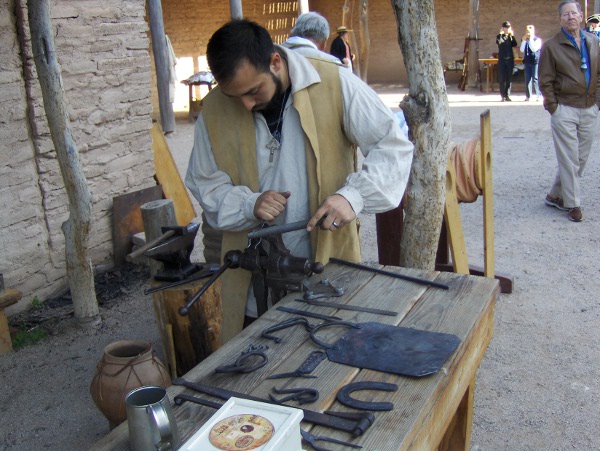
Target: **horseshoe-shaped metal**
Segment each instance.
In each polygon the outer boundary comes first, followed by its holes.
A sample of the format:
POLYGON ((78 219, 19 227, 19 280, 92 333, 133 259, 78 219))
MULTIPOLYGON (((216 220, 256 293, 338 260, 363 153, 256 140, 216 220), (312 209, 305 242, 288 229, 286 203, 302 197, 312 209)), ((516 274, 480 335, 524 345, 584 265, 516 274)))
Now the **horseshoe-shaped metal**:
POLYGON ((394 392, 399 388, 396 384, 382 382, 368 381, 362 381, 348 384, 342 387, 337 393, 336 398, 343 405, 360 410, 381 411, 391 411, 394 407, 393 403, 389 402, 373 402, 357 400, 351 396, 352 392, 363 390, 376 390, 383 391, 394 392))
POLYGON ((320 330, 325 327, 334 326, 347 326, 356 329, 360 329, 361 327, 359 324, 351 322, 345 321, 335 321, 321 324, 314 327, 310 332, 310 337, 313 342, 319 346, 326 349, 337 349, 337 346, 325 343, 320 340, 316 338, 315 334, 320 330))

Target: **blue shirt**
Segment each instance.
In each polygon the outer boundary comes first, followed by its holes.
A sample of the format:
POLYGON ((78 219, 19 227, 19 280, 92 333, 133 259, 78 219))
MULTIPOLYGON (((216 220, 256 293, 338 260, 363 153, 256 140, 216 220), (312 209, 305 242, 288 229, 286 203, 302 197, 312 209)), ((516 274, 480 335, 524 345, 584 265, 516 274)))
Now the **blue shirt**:
POLYGON ((581 49, 578 47, 574 37, 563 28, 561 28, 562 31, 569 40, 573 46, 577 49, 580 54, 582 64, 581 67, 584 71, 586 83, 586 87, 589 89, 590 82, 591 78, 591 74, 590 63, 589 52, 586 45, 585 37, 584 32, 580 30, 581 49))

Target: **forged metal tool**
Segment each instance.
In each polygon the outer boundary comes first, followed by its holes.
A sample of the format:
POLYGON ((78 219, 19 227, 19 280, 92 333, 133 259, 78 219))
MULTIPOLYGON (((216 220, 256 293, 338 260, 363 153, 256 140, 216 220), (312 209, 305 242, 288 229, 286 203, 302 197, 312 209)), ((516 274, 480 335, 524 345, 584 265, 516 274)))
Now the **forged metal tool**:
POLYGON ((330 451, 327 449, 319 446, 315 443, 319 441, 324 441, 328 442, 342 445, 361 450, 362 446, 354 444, 340 440, 321 436, 317 436, 302 429, 299 429, 303 440, 309 444, 315 451, 330 451))
POLYGON ((389 325, 373 322, 358 323, 346 322, 327 322, 312 328, 310 333, 312 342, 325 349, 329 360, 334 362, 365 369, 369 369, 407 376, 420 377, 436 373, 462 342, 456 335, 450 334, 389 325), (353 328, 332 344, 324 343, 316 337, 317 333, 326 327, 347 326, 353 328))
POLYGON ((201 223, 191 223, 186 226, 177 226, 161 227, 163 241, 155 245, 144 253, 145 256, 163 263, 163 269, 158 272, 154 275, 154 280, 169 282, 178 281, 186 279, 199 270, 199 265, 190 262, 190 258, 194 245, 195 238, 201 223))
POLYGON ((338 321, 342 320, 342 318, 334 316, 320 314, 291 308, 280 306, 276 308, 277 310, 292 314, 304 316, 329 321, 338 321))
POLYGON ((305 318, 291 318, 268 328, 263 331, 261 335, 264 338, 272 340, 277 343, 281 343, 282 339, 273 335, 271 333, 296 325, 300 324, 304 325, 306 331, 311 331, 315 327, 309 323, 305 318))
POLYGON ((212 275, 219 269, 219 265, 209 264, 197 264, 200 268, 198 272, 195 273, 191 276, 186 279, 174 282, 151 288, 148 288, 143 291, 145 295, 164 290, 169 289, 189 283, 193 281, 201 279, 212 275))
MULTIPOLYGON (((302 437, 311 447, 317 451, 329 451, 324 448, 318 446, 315 442, 324 441, 343 445, 358 449, 363 447, 336 439, 319 436, 316 436, 301 429, 300 430, 302 437)), ((221 408, 223 404, 184 394, 181 394, 174 397, 174 402, 178 407, 186 401, 217 409, 221 408)))
POLYGON ((268 357, 263 351, 269 348, 266 346, 257 346, 251 345, 244 351, 243 351, 233 364, 220 366, 215 369, 215 373, 250 373, 264 366, 268 363, 268 357), (256 362, 252 364, 245 364, 248 360, 256 362))
MULTIPOLYGON (((349 416, 343 412, 338 412, 328 411, 326 414, 305 409, 302 409, 304 414, 303 420, 312 423, 351 433, 355 436, 361 436, 371 426, 374 421, 374 417, 372 413, 368 412, 359 415, 349 416)), ((176 378, 171 381, 173 385, 183 386, 192 390, 226 400, 233 397, 275 404, 273 401, 226 389, 189 382, 182 378, 176 378)))
POLYGON ((343 288, 333 286, 328 279, 322 279, 317 283, 309 284, 308 281, 304 281, 305 291, 303 295, 305 299, 312 300, 321 298, 338 297, 343 296, 344 292, 343 288))
POLYGON ((345 310, 355 311, 362 312, 385 315, 390 316, 396 316, 399 314, 396 312, 373 308, 351 305, 340 303, 327 301, 323 301, 304 299, 295 299, 295 301, 302 302, 310 305, 328 307, 345 310))
POLYGON ((318 377, 309 374, 319 365, 321 361, 325 360, 328 357, 324 351, 313 351, 301 365, 299 368, 292 372, 276 374, 267 377, 267 379, 278 379, 295 377, 312 378, 318 377))
POLYGON ((301 405, 307 403, 317 401, 319 397, 319 393, 316 389, 306 388, 277 389, 277 387, 273 387, 272 390, 277 394, 288 394, 290 395, 278 399, 269 392, 269 397, 274 403, 281 404, 290 400, 297 401, 301 405))
POLYGON ((374 402, 357 400, 350 395, 355 391, 370 390, 375 390, 393 392, 397 391, 398 387, 396 384, 372 381, 363 381, 361 382, 349 383, 341 388, 336 395, 336 399, 345 406, 360 410, 379 411, 391 411, 394 407, 393 403, 389 402, 374 402))
POLYGON ((282 225, 266 227, 258 230, 252 231, 248 233, 248 239, 254 239, 267 237, 289 232, 305 229, 309 221, 310 220, 302 220, 304 221, 299 221, 282 225))
POLYGON ((443 289, 448 291, 450 286, 439 283, 423 279, 417 278, 379 269, 356 263, 340 259, 331 257, 329 261, 335 263, 380 274, 421 284, 443 289))
POLYGON ((220 403, 184 394, 180 394, 174 397, 174 403, 179 406, 185 401, 187 401, 213 408, 218 409, 224 405, 220 403))
POLYGON ((243 250, 229 250, 224 257, 224 264, 199 291, 183 306, 179 310, 180 315, 184 316, 188 314, 189 309, 222 274, 226 270, 240 268, 252 272, 251 280, 253 292, 256 299, 258 317, 267 312, 269 298, 273 306, 290 291, 304 292, 307 288, 307 278, 313 275, 322 273, 324 269, 323 265, 318 262, 313 263, 309 259, 293 256, 285 246, 280 232, 272 233, 277 226, 270 227, 265 223, 259 231, 270 230, 266 236, 259 238, 250 238, 247 248, 243 250))

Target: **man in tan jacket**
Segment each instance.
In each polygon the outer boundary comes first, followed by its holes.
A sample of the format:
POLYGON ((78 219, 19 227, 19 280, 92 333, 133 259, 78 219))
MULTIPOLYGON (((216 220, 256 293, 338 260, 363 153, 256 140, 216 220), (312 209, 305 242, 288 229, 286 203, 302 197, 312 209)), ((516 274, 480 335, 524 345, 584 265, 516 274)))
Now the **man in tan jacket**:
POLYGON ((579 223, 582 219, 579 179, 583 173, 591 150, 600 104, 600 53, 597 38, 592 34, 582 31, 583 13, 580 5, 575 0, 561 2, 558 8, 561 30, 542 47, 539 66, 539 83, 544 99, 544 107, 551 115, 551 125, 558 164, 558 168, 553 185, 545 199, 545 204, 568 212, 567 219, 579 223))
MULTIPOLYGON (((207 59, 218 85, 203 100, 203 110, 196 123, 195 140, 185 183, 199 201, 211 226, 223 231, 222 254, 232 249, 244 249, 247 245, 247 232, 262 223, 283 224, 310 219, 305 230, 283 234, 283 242, 293 255, 326 263, 333 257, 356 261, 360 260, 360 246, 355 217, 362 211, 374 213, 390 210, 398 206, 406 186, 411 165, 413 146, 399 128, 393 114, 370 88, 342 66, 319 59, 305 58, 296 53, 274 45, 266 29, 245 19, 224 24, 211 38, 207 48, 207 59), (354 145, 358 145, 365 158, 361 171, 354 172, 354 145)), ((244 322, 257 315, 256 305, 249 289, 250 272, 237 269, 224 272, 222 287, 223 318, 222 341, 227 341, 242 329, 244 322)))

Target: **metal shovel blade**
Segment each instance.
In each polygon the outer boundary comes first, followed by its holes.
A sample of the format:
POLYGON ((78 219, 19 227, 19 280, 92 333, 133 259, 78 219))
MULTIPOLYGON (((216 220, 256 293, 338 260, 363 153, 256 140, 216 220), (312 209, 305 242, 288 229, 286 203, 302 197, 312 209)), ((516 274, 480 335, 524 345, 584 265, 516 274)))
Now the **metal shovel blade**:
POLYGON ((456 335, 394 326, 374 322, 360 323, 360 329, 352 329, 335 343, 334 349, 327 349, 327 357, 332 361, 351 366, 407 376, 420 377, 436 373, 447 359, 457 348, 461 341, 456 335))

